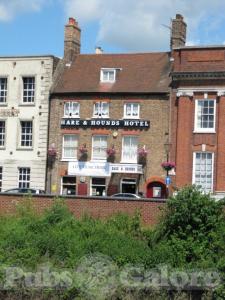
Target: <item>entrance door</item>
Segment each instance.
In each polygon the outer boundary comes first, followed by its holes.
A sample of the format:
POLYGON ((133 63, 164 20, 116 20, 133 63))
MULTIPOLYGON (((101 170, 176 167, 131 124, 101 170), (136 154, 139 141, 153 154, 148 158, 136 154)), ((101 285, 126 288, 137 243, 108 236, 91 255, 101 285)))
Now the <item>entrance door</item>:
POLYGON ((121 193, 129 193, 136 194, 136 179, 122 179, 121 182, 121 193))
POLYGON ((147 198, 166 198, 167 196, 167 192, 165 184, 164 184, 160 182, 154 181, 156 182, 150 182, 147 187, 147 191, 146 194, 147 198))

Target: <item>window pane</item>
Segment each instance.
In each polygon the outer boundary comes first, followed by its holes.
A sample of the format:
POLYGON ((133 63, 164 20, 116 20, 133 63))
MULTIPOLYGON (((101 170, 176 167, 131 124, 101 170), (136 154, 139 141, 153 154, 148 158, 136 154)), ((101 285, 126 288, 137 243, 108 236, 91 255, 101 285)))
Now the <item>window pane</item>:
POLYGON ((213 129, 214 127, 215 112, 214 109, 214 100, 198 100, 197 103, 197 129, 213 129))
POLYGON ((3 147, 5 144, 5 121, 0 121, 0 147, 3 147))
POLYGON ((105 102, 98 102, 94 103, 94 111, 93 116, 96 117, 100 118, 104 118, 109 116, 109 103, 105 102))
POLYGON ((30 168, 19 168, 19 178, 18 187, 21 188, 30 188, 30 168))
POLYGON ((0 103, 4 103, 6 102, 7 92, 7 78, 0 78, 0 103))
POLYGON ((32 103, 34 102, 35 88, 35 78, 33 77, 24 77, 23 80, 23 102, 28 103, 32 103))
POLYGON ((125 162, 137 163, 137 141, 138 143, 137 137, 129 136, 127 136, 123 138, 123 143, 122 156, 122 160, 125 162))
POLYGON ((212 189, 212 169, 213 171, 212 162, 213 162, 212 157, 212 153, 195 153, 195 166, 194 183, 197 185, 201 186, 202 190, 206 192, 210 192, 212 189))
POLYGON ((63 149, 62 154, 63 152, 63 158, 67 158, 76 159, 77 157, 77 152, 78 140, 77 135, 64 135, 63 138, 63 149))
POLYGON ((21 140, 20 145, 23 147, 31 147, 32 145, 32 121, 21 121, 21 140))
POLYGON ((107 144, 107 136, 93 136, 92 151, 92 159, 99 160, 106 160, 107 154, 106 156, 107 144))
POLYGON ((126 103, 125 106, 125 117, 129 117, 138 118, 139 116, 139 104, 137 103, 126 103))
POLYGON ((64 105, 64 116, 71 117, 71 116, 74 117, 78 117, 79 115, 79 103, 77 102, 66 102, 64 105))

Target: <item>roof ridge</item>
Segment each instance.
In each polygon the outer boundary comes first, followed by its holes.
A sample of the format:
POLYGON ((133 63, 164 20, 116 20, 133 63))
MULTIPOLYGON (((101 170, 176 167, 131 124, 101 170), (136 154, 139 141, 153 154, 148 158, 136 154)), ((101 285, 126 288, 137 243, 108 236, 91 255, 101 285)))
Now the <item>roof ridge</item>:
POLYGON ((120 56, 127 55, 141 55, 158 54, 167 54, 170 52, 168 51, 161 51, 159 52, 147 52, 139 53, 141 52, 131 53, 105 53, 99 54, 93 53, 87 54, 89 53, 81 53, 76 56, 100 56, 98 57, 105 56, 116 55, 114 56, 122 55, 120 56))

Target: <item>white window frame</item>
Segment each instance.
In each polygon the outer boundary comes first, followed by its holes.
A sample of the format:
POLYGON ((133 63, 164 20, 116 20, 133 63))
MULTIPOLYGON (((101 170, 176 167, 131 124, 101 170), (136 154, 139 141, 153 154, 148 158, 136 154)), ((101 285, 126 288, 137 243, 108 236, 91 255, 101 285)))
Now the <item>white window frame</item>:
POLYGON ((216 124, 216 99, 210 99, 206 98, 208 99, 196 99, 195 102, 195 114, 194 131, 196 133, 214 133, 216 132, 215 128, 216 124), (204 128, 198 127, 198 106, 199 102, 203 102, 201 101, 214 101, 214 113, 213 128, 204 128))
POLYGON ((114 68, 101 68, 100 77, 100 81, 102 82, 106 82, 111 83, 115 82, 116 78, 116 69, 114 68), (110 75, 108 74, 111 72, 113 72, 113 79, 110 79, 110 75), (107 79, 104 78, 104 73, 107 73, 107 79))
POLYGON ((6 104, 7 102, 8 86, 8 78, 5 76, 0 76, 0 105, 6 104), (3 83, 1 83, 1 80, 5 80, 5 87, 4 85, 2 90, 2 87, 3 83))
POLYGON ((64 117, 69 118, 79 118, 80 116, 80 103, 76 101, 65 101, 64 104, 64 117), (74 107, 75 106, 77 106, 77 108, 75 108, 75 113, 73 113, 74 107), (68 113, 67 114, 67 110, 68 108, 68 113), (68 107, 67 109, 66 107, 67 105, 68 107))
POLYGON ((6 140, 6 120, 4 120, 0 119, 0 123, 3 122, 4 124, 4 132, 1 132, 1 126, 0 129, 0 149, 5 148, 6 140), (3 141, 3 143, 1 146, 1 141, 3 141))
POLYGON ((102 184, 97 184, 93 186, 98 186, 105 187, 105 197, 107 193, 107 181, 105 177, 101 177, 97 176, 98 177, 91 177, 90 180, 90 196, 99 196, 97 195, 93 195, 92 189, 93 185, 93 178, 98 178, 105 179, 105 183, 104 185, 102 184))
POLYGON ((107 151, 108 136, 106 135, 93 135, 92 138, 92 157, 91 155, 92 159, 90 160, 95 161, 106 161, 107 159, 107 155, 106 151, 107 151), (100 148, 102 147, 98 147, 103 150, 100 151, 105 152, 105 156, 103 158, 101 157, 94 157, 94 139, 98 137, 99 138, 104 138, 106 141, 106 145, 104 149, 104 147, 100 148))
POLYGON ((127 119, 139 119, 140 117, 140 104, 136 102, 126 102, 128 103, 124 103, 124 118, 127 119), (131 114, 129 117, 126 113, 127 107, 129 104, 131 107, 131 114), (134 111, 134 105, 137 105, 138 107, 138 112, 137 116, 133 115, 134 111))
POLYGON ((19 148, 27 148, 32 149, 33 147, 34 142, 34 138, 33 134, 34 130, 33 121, 31 120, 20 120, 20 132, 19 139, 20 137, 19 144, 19 148), (28 123, 28 122, 32 125, 31 128, 31 132, 32 133, 28 132, 26 134, 27 137, 31 137, 32 138, 27 138, 23 141, 30 141, 30 145, 22 145, 22 135, 23 137, 22 128, 22 123, 26 123, 24 122, 28 123))
MULTIPOLYGON (((62 160, 65 161, 77 161, 78 151, 78 135, 76 134, 64 134, 62 138, 62 160), (73 156, 65 156, 65 136, 74 136, 75 138, 75 142, 76 146, 74 147, 75 153, 74 151, 75 155, 73 156)), ((71 146, 69 147, 73 149, 73 146, 71 146)))
POLYGON ((93 118, 109 118, 109 102, 103 101, 98 101, 94 103, 93 108, 93 118), (107 107, 107 114, 104 115, 103 113, 104 111, 103 107, 106 103, 107 107), (99 105, 99 109, 98 107, 99 105))
POLYGON ((209 192, 213 192, 214 180, 214 152, 205 151, 207 152, 199 151, 195 151, 197 152, 193 152, 193 166, 192 171, 193 169, 192 174, 192 184, 196 184, 195 180, 196 164, 196 156, 198 153, 203 154, 203 153, 206 154, 211 154, 212 156, 212 177, 211 190, 209 191, 205 191, 203 188, 202 191, 207 193, 209 192))
POLYGON ((71 195, 69 194, 64 194, 63 191, 63 186, 71 187, 69 186, 75 187, 75 196, 77 193, 77 177, 73 175, 65 175, 67 176, 63 176, 61 177, 61 181, 60 194, 63 195, 71 195), (72 183, 63 184, 63 178, 67 178, 65 177, 69 178, 73 178, 75 179, 74 181, 76 182, 72 183))
POLYGON ((0 193, 2 191, 2 187, 3 175, 3 166, 0 166, 0 193))
POLYGON ((26 76, 24 75, 22 78, 22 104, 27 105, 33 105, 35 102, 36 86, 36 77, 34 75, 26 76), (27 79, 32 79, 33 81, 33 83, 29 83, 33 85, 32 88, 26 88, 24 87, 25 83, 24 80, 27 79), (25 91, 27 93, 31 92, 31 96, 27 95, 25 95, 25 91))
POLYGON ((122 146, 121 159, 121 163, 133 163, 137 164, 138 156, 138 136, 132 135, 124 135, 122 138, 122 146), (125 138, 135 138, 137 139, 136 156, 134 160, 130 160, 132 159, 128 160, 125 156, 124 158, 124 144, 125 138))
POLYGON ((31 168, 29 167, 19 167, 18 170, 18 188, 30 188, 31 178, 31 168), (23 176, 25 176, 25 180, 23 180, 23 177, 21 181, 20 179, 20 175, 23 176), (24 174, 21 174, 24 172, 19 172, 21 171, 25 171, 24 174), (29 175, 29 179, 28 181, 28 177, 29 175))

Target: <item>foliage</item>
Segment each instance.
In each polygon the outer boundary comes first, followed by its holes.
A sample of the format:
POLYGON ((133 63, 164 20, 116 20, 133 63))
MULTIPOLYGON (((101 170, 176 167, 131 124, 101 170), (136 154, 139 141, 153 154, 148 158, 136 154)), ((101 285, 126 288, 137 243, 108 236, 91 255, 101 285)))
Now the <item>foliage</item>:
MULTIPOLYGON (((81 219, 76 219, 70 212, 62 199, 55 199, 53 206, 40 215, 35 214, 32 200, 30 196, 25 199, 23 205, 18 205, 17 215, 0 217, 0 249, 1 275, 4 266, 20 266, 32 271, 42 264, 49 264, 54 268, 79 268, 78 277, 74 278, 74 283, 70 288, 54 290, 42 290, 38 291, 30 290, 21 287, 20 294, 16 291, 0 291, 0 298, 18 299, 22 294, 21 299, 69 299, 122 299, 169 299, 172 293, 165 290, 158 291, 136 288, 130 289, 120 286, 113 290, 114 275, 120 270, 129 266, 139 266, 143 272, 147 269, 155 268, 160 265, 167 265, 170 271, 177 270, 191 270, 195 269, 204 270, 212 269, 220 271, 225 281, 225 234, 224 201, 215 201, 195 187, 186 187, 175 196, 168 200, 167 205, 161 220, 155 228, 142 228, 140 221, 140 211, 131 217, 123 214, 118 214, 105 221, 85 216, 81 219), (87 276, 93 273, 96 279, 101 275, 100 269, 105 274, 101 279, 110 278, 110 295, 103 297, 93 289, 89 295, 82 286, 86 284, 87 276), (83 267, 88 265, 88 271, 83 267), (111 265, 111 269, 104 268, 111 265), (79 267, 82 260, 82 268, 79 267), (98 270, 97 274, 94 265, 98 270)), ((205 299, 225 299, 225 288, 222 284, 215 290, 203 291, 205 299)), ((174 291, 173 299, 187 299, 190 295, 184 291, 174 291)))

